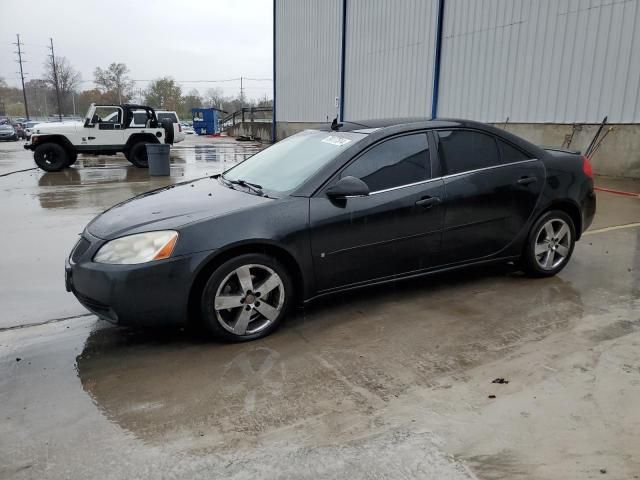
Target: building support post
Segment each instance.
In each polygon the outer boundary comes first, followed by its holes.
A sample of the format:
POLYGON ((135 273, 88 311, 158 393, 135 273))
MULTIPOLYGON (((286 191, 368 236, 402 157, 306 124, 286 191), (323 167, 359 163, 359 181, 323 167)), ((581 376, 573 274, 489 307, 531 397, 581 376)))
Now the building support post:
POLYGON ((339 114, 339 122, 344 122, 344 108, 345 86, 345 76, 346 54, 346 37, 347 15, 347 0, 342 0, 342 27, 341 50, 341 59, 340 82, 339 114))
POLYGON ((276 6, 277 0, 273 0, 273 70, 272 74, 273 90, 272 120, 272 132, 271 139, 274 144, 276 141, 277 136, 276 109, 276 92, 277 88, 276 73, 276 12, 276 6))
POLYGON ((445 0, 438 0, 437 26, 436 27, 436 38, 434 62, 432 95, 431 116, 432 120, 437 117, 437 111, 438 107, 440 75, 441 58, 442 42, 443 24, 445 8, 445 0))

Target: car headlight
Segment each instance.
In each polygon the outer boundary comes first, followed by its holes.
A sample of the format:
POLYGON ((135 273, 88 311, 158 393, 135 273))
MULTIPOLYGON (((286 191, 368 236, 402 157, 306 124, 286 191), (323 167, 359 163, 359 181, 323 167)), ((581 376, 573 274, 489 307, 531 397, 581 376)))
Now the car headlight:
POLYGON ((168 258, 172 253, 178 237, 178 232, 174 231, 154 231, 126 236, 109 241, 98 250, 94 257, 94 262, 109 264, 138 264, 168 258))

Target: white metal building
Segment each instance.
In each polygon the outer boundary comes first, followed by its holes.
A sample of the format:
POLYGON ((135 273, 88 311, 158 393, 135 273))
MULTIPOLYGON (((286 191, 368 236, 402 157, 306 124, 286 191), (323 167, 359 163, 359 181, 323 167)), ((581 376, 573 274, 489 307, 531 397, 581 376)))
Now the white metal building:
MULTIPOLYGON (((409 116, 466 118, 502 124, 508 117, 510 127, 535 140, 544 140, 554 132, 546 132, 542 124, 599 123, 605 115, 610 123, 633 124, 640 121, 640 0, 274 0, 274 43, 275 111, 278 137, 283 137, 311 123, 329 121, 341 113, 344 120, 409 116)), ((632 162, 640 176, 640 154, 632 162)), ((627 174, 630 167, 626 157, 624 167, 627 174)))

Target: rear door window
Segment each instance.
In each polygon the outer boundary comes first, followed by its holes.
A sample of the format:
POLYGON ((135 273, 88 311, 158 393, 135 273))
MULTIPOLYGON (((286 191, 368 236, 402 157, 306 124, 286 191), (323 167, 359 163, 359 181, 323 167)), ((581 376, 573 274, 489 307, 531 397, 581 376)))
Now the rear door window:
POLYGON ((446 174, 453 174, 473 170, 495 166, 500 164, 500 154, 497 147, 496 140, 492 136, 479 132, 467 130, 444 130, 437 131, 438 149, 439 156, 446 174))
POLYGON ((498 140, 501 156, 501 162, 504 164, 527 160, 532 157, 524 153, 518 149, 503 141, 498 140))
POLYGON ((431 175, 427 136, 423 133, 393 138, 375 146, 363 154, 341 172, 341 178, 348 176, 353 176, 362 180, 367 184, 371 192, 407 185, 429 179, 431 175))

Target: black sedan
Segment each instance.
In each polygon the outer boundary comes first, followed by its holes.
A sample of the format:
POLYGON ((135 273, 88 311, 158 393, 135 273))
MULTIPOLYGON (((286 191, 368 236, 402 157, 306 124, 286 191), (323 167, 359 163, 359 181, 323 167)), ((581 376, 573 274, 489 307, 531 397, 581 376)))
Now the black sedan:
POLYGON ((544 149, 497 128, 471 121, 409 119, 336 124, 325 130, 306 130, 271 146, 221 174, 148 192, 111 208, 90 222, 66 263, 66 284, 84 306, 102 318, 124 325, 180 324, 194 318, 203 322, 213 334, 228 340, 251 340, 271 333, 294 304, 303 304, 326 294, 483 263, 516 261, 531 276, 553 276, 567 265, 577 240, 590 225, 596 209, 591 167, 587 159, 574 152, 544 149))

